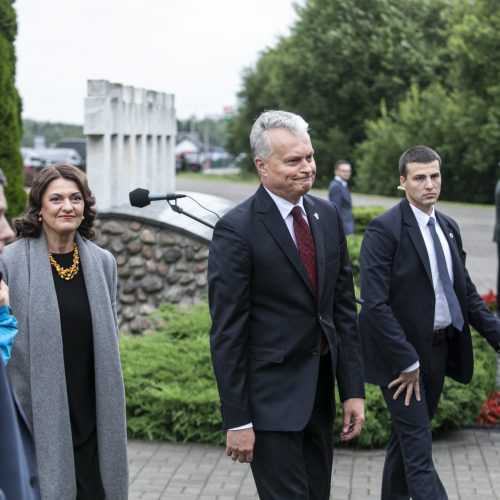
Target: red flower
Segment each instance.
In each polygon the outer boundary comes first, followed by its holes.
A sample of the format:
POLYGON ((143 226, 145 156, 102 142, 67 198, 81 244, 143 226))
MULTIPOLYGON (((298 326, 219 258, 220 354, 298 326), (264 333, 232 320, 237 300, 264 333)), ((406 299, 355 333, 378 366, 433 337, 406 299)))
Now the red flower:
POLYGON ((487 401, 483 405, 477 418, 477 423, 481 425, 500 426, 500 391, 490 393, 487 401))
POLYGON ((492 291, 494 290, 489 290, 488 293, 481 295, 481 297, 485 302, 488 308, 492 311, 496 311, 497 309, 497 299, 496 294, 492 291))

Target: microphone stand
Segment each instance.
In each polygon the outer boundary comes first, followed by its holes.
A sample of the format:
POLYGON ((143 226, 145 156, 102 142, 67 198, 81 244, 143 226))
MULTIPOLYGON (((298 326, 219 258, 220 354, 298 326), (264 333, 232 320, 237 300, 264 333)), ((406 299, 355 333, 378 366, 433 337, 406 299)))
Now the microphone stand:
POLYGON ((168 205, 169 204, 173 211, 179 214, 182 214, 198 222, 207 226, 212 229, 214 229, 214 225, 187 212, 183 209, 177 205, 177 200, 174 200, 174 202, 172 205, 171 201, 167 200, 168 205))

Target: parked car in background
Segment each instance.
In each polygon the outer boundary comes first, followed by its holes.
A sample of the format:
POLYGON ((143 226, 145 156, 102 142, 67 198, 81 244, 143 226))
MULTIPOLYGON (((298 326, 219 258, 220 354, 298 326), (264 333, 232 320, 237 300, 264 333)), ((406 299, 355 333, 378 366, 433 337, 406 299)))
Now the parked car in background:
POLYGON ((40 149, 26 148, 22 147, 21 150, 23 161, 25 176, 25 185, 30 187, 34 178, 42 168, 59 163, 68 163, 81 168, 83 162, 81 157, 75 149, 69 148, 50 148, 40 149))
POLYGON ((21 153, 23 161, 24 173, 24 182, 25 186, 30 186, 34 178, 43 167, 44 166, 44 162, 40 156, 38 155, 38 151, 32 148, 21 147, 21 153))
POLYGON ((81 163, 77 166, 84 171, 86 171, 86 138, 63 138, 57 142, 52 146, 55 148, 68 148, 73 149, 77 151, 81 158, 81 163))
POLYGON ((75 166, 80 167, 82 163, 82 159, 79 153, 75 149, 69 148, 48 148, 44 149, 38 150, 38 153, 44 163, 44 166, 49 166, 60 163, 68 163, 75 166))

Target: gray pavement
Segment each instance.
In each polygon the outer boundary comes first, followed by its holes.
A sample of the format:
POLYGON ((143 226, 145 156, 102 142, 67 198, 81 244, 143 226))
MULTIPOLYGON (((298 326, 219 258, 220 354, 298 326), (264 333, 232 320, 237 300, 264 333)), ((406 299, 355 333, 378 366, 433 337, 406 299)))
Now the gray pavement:
MULTIPOLYGON (((130 500, 253 500, 258 498, 249 465, 236 463, 226 456, 222 447, 188 444, 149 443, 140 441, 130 441, 129 446, 130 476, 130 500)), ((500 430, 468 429, 449 433, 434 443, 434 456, 436 467, 451 500, 491 500, 500 499, 500 430)), ((341 448, 335 450, 332 480, 332 500, 367 500, 380 498, 380 491, 384 454, 383 450, 366 451, 341 448)))
MULTIPOLYGON (((222 447, 193 444, 174 444, 131 440, 129 444, 130 482, 130 500, 249 500, 258 498, 249 465, 234 463, 226 456, 222 447)), ((449 433, 434 441, 434 457, 437 469, 449 495, 450 500, 500 500, 500 430, 466 429, 449 433)), ((438 208, 452 217, 459 223, 467 256, 467 268, 480 293, 495 289, 497 265, 496 247, 492 242, 494 207, 462 205, 440 202, 438 208)), ((384 455, 384 450, 357 450, 347 447, 335 449, 332 482, 332 500, 366 500, 380 498, 380 487, 384 455)), ((228 183, 201 179, 190 179, 179 177, 177 181, 177 191, 201 192, 230 199, 236 202, 243 200, 254 192, 256 185, 241 183, 228 183)), ((381 198, 354 194, 353 201, 356 205, 380 205, 390 208, 399 198, 381 198)), ((314 193, 326 197, 325 190, 314 193)))

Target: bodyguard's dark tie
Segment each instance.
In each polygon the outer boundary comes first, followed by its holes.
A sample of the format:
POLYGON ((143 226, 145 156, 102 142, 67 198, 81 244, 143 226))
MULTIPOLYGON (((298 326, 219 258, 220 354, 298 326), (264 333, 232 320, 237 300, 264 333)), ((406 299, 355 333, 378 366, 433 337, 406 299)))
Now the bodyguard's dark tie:
POLYGON ((317 293, 317 274, 315 248, 313 238, 308 224, 303 217, 301 207, 296 206, 292 209, 291 213, 293 217, 293 224, 297 245, 301 259, 311 282, 315 296, 317 293))
POLYGON ((449 308, 453 326, 458 330, 461 331, 464 325, 464 321, 458 299, 453 288, 449 274, 443 249, 435 228, 435 220, 432 216, 427 223, 434 243, 439 275, 449 308))

